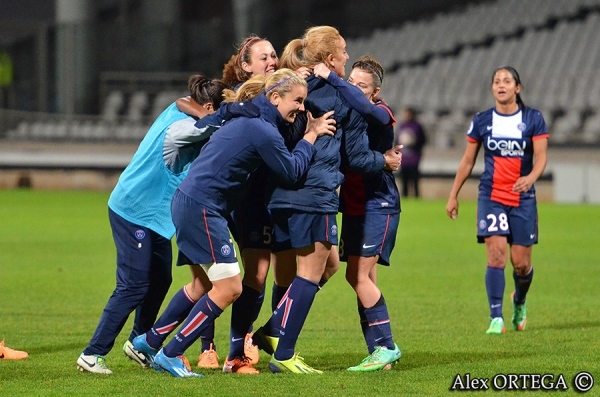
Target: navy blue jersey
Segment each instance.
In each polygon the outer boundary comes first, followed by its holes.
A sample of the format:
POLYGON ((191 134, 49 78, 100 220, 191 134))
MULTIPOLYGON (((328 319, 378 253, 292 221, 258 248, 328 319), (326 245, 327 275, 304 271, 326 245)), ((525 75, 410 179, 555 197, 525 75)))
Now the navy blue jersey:
POLYGON ((485 197, 503 204, 513 206, 518 206, 521 199, 535 198, 535 189, 533 185, 528 192, 522 193, 512 191, 513 186, 519 177, 529 174, 533 167, 533 139, 548 139, 548 129, 540 111, 529 107, 520 107, 518 111, 513 114, 506 115, 498 113, 494 108, 478 113, 474 117, 467 134, 467 141, 482 144, 484 149, 484 171, 480 179, 479 192, 480 197, 485 197))
POLYGON ((316 152, 315 147, 305 140, 300 140, 291 154, 287 148, 283 138, 277 128, 286 123, 279 112, 267 99, 263 94, 251 101, 260 109, 261 116, 257 118, 249 118, 243 117, 235 118, 225 124, 212 136, 190 168, 189 173, 179 187, 181 191, 206 207, 226 216, 233 210, 240 199, 250 173, 264 163, 271 169, 280 180, 290 184, 297 182, 305 173, 316 152))
MULTIPOLYGON (((383 170, 361 174, 354 172, 348 168, 344 168, 343 171, 346 178, 340 189, 340 211, 346 215, 355 216, 363 215, 367 212, 373 212, 391 214, 400 213, 400 197, 397 187, 395 178, 392 171, 383 170)), ((370 149, 381 153, 385 152, 393 147, 394 135, 393 127, 395 123, 392 110, 382 100, 375 104, 369 104, 374 108, 382 109, 388 116, 388 124, 381 125, 382 117, 376 118, 374 110, 369 110, 369 115, 365 115, 368 122, 367 134, 370 149)), ((357 89, 354 95, 360 95, 368 102, 362 91, 357 89)))
MULTIPOLYGON (((335 112, 332 117, 336 120, 336 131, 334 136, 323 136, 315 142, 317 152, 307 174, 298 182, 292 185, 278 185, 272 193, 269 204, 269 209, 282 208, 289 208, 314 213, 337 213, 339 205, 337 189, 343 181, 344 177, 340 170, 342 165, 351 170, 362 173, 381 170, 385 164, 385 159, 380 152, 370 150, 366 131, 366 122, 341 96, 339 92, 325 81, 312 75, 307 78, 308 88, 308 96, 305 102, 306 109, 316 118, 331 110, 335 112)), ((292 127, 292 135, 289 141, 294 142, 302 137, 306 127, 306 118, 299 115, 292 127)))

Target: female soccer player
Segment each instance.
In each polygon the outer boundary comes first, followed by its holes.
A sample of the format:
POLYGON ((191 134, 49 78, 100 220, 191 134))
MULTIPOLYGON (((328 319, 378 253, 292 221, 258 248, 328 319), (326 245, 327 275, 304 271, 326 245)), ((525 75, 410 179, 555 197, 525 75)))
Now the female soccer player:
POLYGON ((467 133, 467 145, 456 174, 446 208, 448 216, 452 219, 457 219, 459 205, 457 199, 460 189, 471 173, 480 147, 484 147, 484 171, 480 179, 477 212, 477 238, 479 243, 485 243, 487 256, 487 268, 485 280, 491 319, 487 334, 501 334, 505 332, 502 307, 505 284, 504 270, 509 254, 512 265, 515 290, 512 296, 513 306, 512 327, 518 331, 524 330, 526 325, 526 296, 533 278, 531 259, 532 245, 538 242, 537 209, 534 183, 543 173, 547 163, 548 130, 541 112, 524 104, 521 98, 521 80, 514 67, 504 66, 494 70, 491 87, 495 102, 495 107, 476 114, 467 133))
MULTIPOLYGON (((241 296, 233 303, 232 308, 229 357, 248 356, 252 364, 257 364, 259 356, 256 347, 252 345, 250 330, 260 311, 264 298, 264 285, 269 269, 271 258, 270 244, 271 238, 271 225, 270 216, 266 208, 265 195, 268 167, 264 164, 251 174, 245 191, 239 193, 244 195, 243 205, 238 206, 233 213, 233 235, 239 247, 244 268, 243 289, 241 296)), ((222 80, 232 89, 236 89, 244 82, 252 77, 260 75, 269 76, 278 69, 278 56, 271 43, 267 40, 252 34, 242 41, 238 50, 223 67, 222 80)), ((206 329, 201 337, 202 351, 198 359, 198 368, 220 368, 214 340, 214 327, 206 329)), ((189 97, 177 99, 178 109, 196 116, 200 106, 189 97)), ((227 367, 227 359, 223 366, 227 367)))
MULTIPOLYGON (((307 109, 318 116, 333 109, 337 129, 335 135, 316 141, 317 154, 305 178, 295 185, 277 186, 272 194, 269 204, 274 224, 274 246, 273 251, 276 255, 276 273, 284 266, 298 272, 282 298, 267 325, 255 334, 255 341, 263 347, 268 344, 274 353, 269 365, 272 372, 313 373, 322 373, 308 365, 294 351, 296 342, 314 299, 325 270, 328 257, 332 256, 333 247, 338 241, 336 218, 339 200, 336 191, 343 179, 340 169, 342 162, 356 172, 372 172, 381 170, 386 165, 397 170, 401 156, 392 148, 384 154, 369 149, 364 119, 345 102, 337 90, 319 78, 311 76, 307 79, 309 93, 306 103, 307 109)), ((286 47, 281 58, 281 66, 297 70, 301 67, 311 68, 322 61, 340 76, 345 76, 345 64, 348 58, 344 39, 335 28, 328 26, 317 26, 307 30, 303 38, 292 40, 286 47)), ((293 125, 295 129, 303 130, 304 121, 300 119, 293 125)))
MULTIPOLYGON (((171 283, 172 252, 171 239, 175 231, 170 210, 171 199, 175 189, 187 174, 188 167, 210 135, 207 130, 200 130, 194 126, 195 121, 172 104, 161 114, 150 128, 129 164, 121 175, 108 201, 110 223, 117 252, 117 270, 116 287, 106 305, 91 341, 78 358, 77 365, 80 370, 100 374, 112 374, 111 370, 107 368, 104 356, 111 350, 117 337, 132 311, 136 311, 133 330, 123 348, 126 355, 145 367, 149 366, 146 358, 133 349, 131 341, 137 336, 148 331, 156 319, 158 312, 171 283)), ((201 105, 200 116, 206 116, 219 108, 223 99, 222 94, 226 87, 223 82, 198 75, 190 76, 188 87, 192 97, 201 105)))
MULTIPOLYGON (((244 270, 242 295, 232 304, 229 358, 248 356, 251 364, 256 364, 259 358, 258 350, 252 343, 252 325, 258 316, 264 299, 264 287, 272 258, 270 247, 272 237, 270 216, 266 204, 266 192, 270 171, 265 164, 250 174, 244 198, 233 212, 233 234, 241 253, 244 270)), ((233 55, 223 68, 223 79, 231 88, 236 88, 251 77, 259 75, 269 76, 278 68, 277 54, 268 40, 252 35, 243 40, 236 55, 233 55)), ((207 329, 201 337, 202 351, 198 361, 198 368, 218 368, 219 364, 214 341, 214 329, 207 329)), ((195 103, 191 99, 183 98, 176 102, 181 110, 194 114, 195 103)), ((232 367, 226 359, 223 368, 228 371, 232 368, 241 372, 245 371, 243 367, 232 367)), ((305 78, 311 73, 307 68, 301 68, 297 71, 305 78)))
MULTIPOLYGON (((177 242, 180 252, 178 265, 190 264, 194 277, 194 283, 202 284, 206 291, 211 287, 205 282, 210 281, 212 288, 196 303, 179 331, 170 342, 158 351, 161 341, 154 331, 160 334, 161 330, 155 329, 134 339, 134 346, 150 357, 155 354, 154 363, 177 377, 192 377, 201 375, 192 372, 183 356, 184 352, 201 334, 242 292, 242 283, 238 264, 228 230, 227 218, 240 199, 239 192, 243 191, 248 175, 265 162, 283 183, 293 184, 303 177, 316 152, 313 144, 319 136, 332 133, 334 121, 327 121, 319 125, 309 121, 302 140, 298 142, 292 153, 289 152, 278 129, 294 121, 298 113, 303 112, 307 89, 305 80, 289 69, 282 69, 268 77, 260 76, 253 77, 239 88, 235 99, 252 97, 262 90, 266 92, 252 101, 260 109, 261 117, 256 119, 238 118, 222 126, 207 144, 174 195, 172 206, 173 219, 177 230, 177 242)), ((239 362, 231 365, 248 367, 247 363, 239 362)), ((162 317, 171 316, 168 307, 162 317)))
MULTIPOLYGON (((393 173, 389 170, 381 170, 375 173, 359 174, 344 168, 345 180, 341 187, 340 196, 340 210, 343 214, 340 247, 340 259, 347 262, 346 279, 357 294, 360 322, 367 346, 369 354, 361 363, 348 369, 352 371, 375 371, 388 367, 400 358, 400 350, 393 340, 386 302, 376 283, 376 263, 389 266, 390 254, 394 247, 400 218, 400 197, 393 173)), ((362 56, 352 66, 351 73, 347 83, 323 64, 317 65, 314 70, 315 75, 322 77, 342 93, 343 97, 367 120, 368 126, 367 132, 370 148, 383 153, 393 147, 394 135, 393 127, 396 121, 390 108, 379 96, 384 74, 382 66, 372 57, 362 56)))

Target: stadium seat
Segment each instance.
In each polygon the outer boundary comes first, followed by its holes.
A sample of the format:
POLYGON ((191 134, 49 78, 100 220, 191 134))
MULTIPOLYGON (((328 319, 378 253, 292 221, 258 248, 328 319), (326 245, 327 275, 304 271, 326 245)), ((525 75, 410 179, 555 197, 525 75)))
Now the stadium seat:
POLYGON ((125 100, 123 92, 119 90, 116 90, 109 93, 105 100, 101 113, 101 118, 106 121, 112 122, 116 121, 125 103, 125 100))
POLYGON ((551 131, 552 135, 552 141, 558 143, 573 143, 576 137, 575 136, 581 127, 582 118, 580 113, 576 111, 569 111, 564 115, 556 120, 551 131))
POLYGON ((581 138, 582 142, 588 144, 596 144, 600 143, 600 110, 593 115, 587 118, 583 126, 581 138))
POLYGON ((144 91, 135 91, 131 96, 128 105, 126 113, 126 121, 133 123, 142 123, 144 116, 145 112, 149 105, 149 100, 148 93, 144 91))

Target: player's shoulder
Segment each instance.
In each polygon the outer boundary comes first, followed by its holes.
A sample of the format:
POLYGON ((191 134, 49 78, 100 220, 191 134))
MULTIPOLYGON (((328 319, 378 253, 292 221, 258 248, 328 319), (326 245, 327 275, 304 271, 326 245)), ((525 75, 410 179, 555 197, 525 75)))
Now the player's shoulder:
POLYGON ((491 118, 494 111, 494 109, 493 107, 482 111, 477 112, 473 117, 473 120, 476 121, 485 120, 491 118))
POLYGON ((535 108, 528 106, 524 106, 522 109, 524 116, 535 118, 543 118, 543 115, 541 111, 535 108))

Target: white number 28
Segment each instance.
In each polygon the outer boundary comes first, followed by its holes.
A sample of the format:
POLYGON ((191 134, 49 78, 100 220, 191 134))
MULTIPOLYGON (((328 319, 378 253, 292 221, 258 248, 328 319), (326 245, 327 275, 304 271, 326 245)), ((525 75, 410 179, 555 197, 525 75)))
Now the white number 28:
POLYGON ((499 230, 504 231, 508 231, 509 227, 507 216, 507 215, 503 213, 498 216, 497 218, 495 214, 488 214, 487 217, 491 222, 488 228, 489 233, 490 232, 494 232, 499 230))

